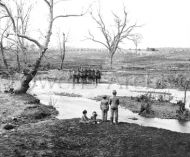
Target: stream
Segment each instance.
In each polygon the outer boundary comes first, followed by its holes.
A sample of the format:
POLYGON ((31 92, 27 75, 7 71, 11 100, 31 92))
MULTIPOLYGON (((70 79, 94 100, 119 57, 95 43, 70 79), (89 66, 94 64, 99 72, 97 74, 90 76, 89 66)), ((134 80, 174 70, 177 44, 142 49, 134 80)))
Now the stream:
MULTIPOLYGON (((170 95, 174 98, 170 102, 175 102, 183 99, 184 92, 179 90, 171 89, 155 89, 143 87, 127 86, 123 86, 116 84, 98 84, 97 86, 93 84, 84 84, 86 85, 78 84, 73 85, 69 83, 57 83, 45 80, 39 80, 41 81, 31 82, 30 87, 31 87, 29 91, 31 94, 35 94, 40 100, 43 104, 49 105, 50 99, 53 103, 53 105, 59 112, 57 118, 62 119, 80 118, 82 116, 82 112, 85 108, 88 112, 87 114, 89 118, 94 110, 98 113, 98 118, 101 118, 100 102, 90 99, 97 96, 102 95, 111 95, 113 89, 117 90, 118 96, 137 96, 148 91, 156 93, 168 93, 165 95, 170 95), (81 95, 81 97, 77 97, 61 96, 56 93, 67 93, 81 95)), ((140 116, 136 113, 131 112, 130 110, 119 107, 119 121, 121 122, 134 123, 142 126, 146 126, 160 128, 183 133, 190 133, 190 122, 181 122, 177 120, 173 119, 146 118, 140 116)), ((190 101, 190 92, 187 92, 187 105, 190 101)), ((189 108, 188 104, 185 108, 189 108)), ((109 112, 108 117, 109 119, 109 112)))

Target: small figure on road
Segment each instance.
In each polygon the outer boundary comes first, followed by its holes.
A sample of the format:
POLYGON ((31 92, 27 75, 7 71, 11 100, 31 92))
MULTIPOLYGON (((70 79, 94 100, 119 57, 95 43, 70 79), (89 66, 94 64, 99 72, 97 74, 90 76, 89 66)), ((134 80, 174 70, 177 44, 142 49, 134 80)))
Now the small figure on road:
POLYGON ((110 112, 111 110, 111 113, 110 120, 112 124, 115 116, 115 123, 118 124, 118 113, 119 99, 116 95, 117 95, 117 91, 115 90, 113 90, 112 94, 114 95, 110 98, 109 103, 111 107, 110 112))

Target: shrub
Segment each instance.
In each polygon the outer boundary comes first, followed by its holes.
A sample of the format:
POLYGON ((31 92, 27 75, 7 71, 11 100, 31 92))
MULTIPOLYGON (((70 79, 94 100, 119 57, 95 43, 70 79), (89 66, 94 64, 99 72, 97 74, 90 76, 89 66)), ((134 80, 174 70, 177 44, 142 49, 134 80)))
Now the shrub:
POLYGON ((11 130, 15 128, 15 126, 11 124, 6 124, 3 128, 6 130, 11 130))

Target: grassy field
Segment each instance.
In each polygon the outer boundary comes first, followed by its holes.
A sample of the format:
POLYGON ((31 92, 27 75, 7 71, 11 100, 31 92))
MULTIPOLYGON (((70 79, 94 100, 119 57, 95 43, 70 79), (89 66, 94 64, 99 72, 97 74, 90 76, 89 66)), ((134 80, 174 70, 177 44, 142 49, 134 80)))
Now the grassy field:
MULTIPOLYGON (((155 70, 179 70, 177 71, 184 70, 188 70, 190 63, 190 49, 178 49, 167 48, 163 49, 158 49, 158 51, 149 51, 143 50, 139 51, 139 54, 135 54, 133 50, 122 50, 121 52, 117 52, 114 57, 113 69, 118 69, 127 71, 134 70, 140 71, 155 70)), ((67 48, 64 64, 64 68, 68 68, 80 66, 96 65, 100 66, 104 69, 109 68, 109 61, 108 52, 103 49, 75 49, 67 48)), ((61 60, 59 51, 50 49, 47 52, 43 60, 42 65, 48 64, 49 62, 52 68, 59 68, 61 60)), ((15 54, 9 53, 7 51, 6 55, 8 62, 11 66, 16 66, 16 61, 15 54)), ((38 53, 34 51, 28 53, 28 64, 33 64, 35 60, 38 56, 38 53)), ((21 63, 22 61, 22 54, 21 56, 21 63)), ((2 61, 1 64, 2 66, 2 61)))
MULTIPOLYGON (((190 60, 189 62, 190 56, 190 49, 173 49, 169 48, 163 49, 157 49, 160 51, 150 51, 142 50, 138 52, 141 54, 135 54, 133 50, 124 50, 115 54, 114 59, 113 65, 113 69, 110 69, 110 61, 106 50, 98 49, 71 49, 67 49, 67 50, 63 67, 65 71, 71 69, 76 69, 81 66, 86 67, 91 66, 92 68, 96 67, 100 68, 103 74, 103 81, 111 83, 118 83, 123 84, 134 85, 147 86, 147 78, 149 79, 148 84, 149 88, 150 87, 156 88, 156 83, 162 80, 166 80, 169 78, 174 77, 179 74, 185 74, 189 76, 190 60)), ((41 70, 59 69, 61 60, 60 59, 59 51, 55 50, 48 50, 47 54, 43 60, 41 70)), ((30 59, 28 63, 32 65, 39 54, 30 52, 30 59)), ((15 60, 13 63, 13 57, 9 57, 9 63, 15 67, 16 65, 15 60)), ((167 85, 168 88, 173 88, 173 85, 167 85)))

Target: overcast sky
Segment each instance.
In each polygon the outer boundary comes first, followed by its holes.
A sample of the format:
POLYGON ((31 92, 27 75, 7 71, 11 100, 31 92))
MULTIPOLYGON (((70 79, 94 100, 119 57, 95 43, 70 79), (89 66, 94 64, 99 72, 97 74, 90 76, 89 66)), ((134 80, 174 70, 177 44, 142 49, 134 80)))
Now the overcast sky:
MULTIPOLYGON (((139 25, 143 25, 143 27, 137 29, 136 32, 141 33, 144 38, 139 46, 142 48, 151 47, 190 47, 190 1, 188 0, 67 0, 62 3, 58 4, 55 8, 55 14, 61 14, 78 13, 87 9, 91 4, 91 8, 95 14, 99 7, 104 20, 106 21, 107 27, 111 29, 113 27, 112 20, 113 19, 112 12, 122 16, 123 5, 125 5, 128 12, 129 21, 132 25, 136 21, 139 25)), ((68 34, 68 41, 67 45, 75 47, 101 47, 101 46, 85 39, 85 36, 88 36, 88 31, 94 33, 97 38, 104 40, 101 34, 97 30, 97 26, 92 20, 87 13, 84 17, 75 17, 59 20, 55 23, 54 28, 54 35, 51 41, 51 45, 57 45, 57 32, 68 34)), ((32 15, 32 20, 31 27, 33 32, 40 28, 42 32, 46 27, 47 19, 46 15, 47 7, 42 0, 38 1, 34 7, 32 15)), ((126 45, 121 45, 125 48, 133 47, 132 42, 126 41, 126 45)))

